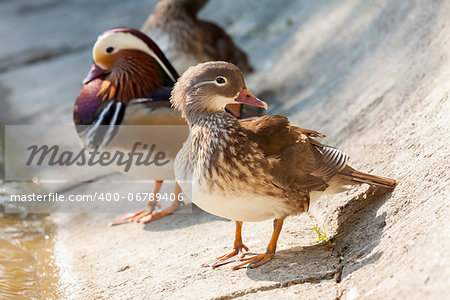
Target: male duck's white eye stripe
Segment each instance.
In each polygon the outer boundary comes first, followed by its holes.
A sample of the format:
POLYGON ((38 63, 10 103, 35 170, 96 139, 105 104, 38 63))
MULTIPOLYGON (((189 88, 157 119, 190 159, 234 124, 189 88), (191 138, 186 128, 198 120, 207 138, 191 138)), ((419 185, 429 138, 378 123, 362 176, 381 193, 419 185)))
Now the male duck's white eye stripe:
POLYGON ((173 74, 163 62, 149 46, 143 41, 131 33, 125 32, 111 32, 99 36, 98 39, 93 48, 93 55, 95 61, 95 52, 100 49, 104 49, 108 46, 114 47, 115 50, 132 49, 140 50, 148 54, 158 62, 158 63, 167 74, 173 82, 177 81, 173 74))
POLYGON ((163 68, 166 73, 170 78, 173 82, 176 82, 176 80, 172 74, 168 69, 166 66, 154 52, 153 50, 149 49, 150 52, 152 57, 157 60, 157 61, 162 68, 163 68))
POLYGON ((173 75, 162 61, 156 54, 153 50, 149 48, 147 44, 143 41, 136 38, 133 34, 129 33, 124 33, 124 34, 129 36, 129 38, 138 42, 137 49, 142 50, 147 53, 154 58, 163 69, 173 82, 177 82, 173 75))

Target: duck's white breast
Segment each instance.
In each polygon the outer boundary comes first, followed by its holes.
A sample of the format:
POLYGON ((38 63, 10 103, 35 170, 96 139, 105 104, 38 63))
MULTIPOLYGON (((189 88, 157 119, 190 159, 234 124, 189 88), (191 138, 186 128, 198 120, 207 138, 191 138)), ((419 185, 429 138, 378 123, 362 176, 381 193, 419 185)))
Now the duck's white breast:
POLYGON ((256 222, 271 219, 285 217, 289 209, 281 199, 265 195, 264 196, 247 193, 244 189, 240 194, 217 191, 210 193, 207 187, 197 184, 194 179, 192 186, 192 202, 204 210, 210 213, 227 219, 248 222, 256 222))

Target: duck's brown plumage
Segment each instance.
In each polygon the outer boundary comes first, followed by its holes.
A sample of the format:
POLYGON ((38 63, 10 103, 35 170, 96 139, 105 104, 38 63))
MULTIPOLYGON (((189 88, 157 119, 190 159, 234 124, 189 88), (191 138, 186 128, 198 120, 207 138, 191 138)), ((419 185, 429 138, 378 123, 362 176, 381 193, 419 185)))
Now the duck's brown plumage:
POLYGON ((347 165, 348 157, 340 150, 320 143, 315 138, 324 136, 316 131, 304 129, 291 125, 286 117, 279 115, 264 116, 253 120, 239 120, 223 112, 225 105, 230 102, 254 103, 259 106, 266 104, 248 93, 241 72, 234 65, 223 62, 209 62, 190 68, 175 85, 171 100, 172 104, 185 116, 190 128, 190 135, 177 156, 175 163, 176 178, 186 188, 192 187, 192 201, 211 213, 237 221, 234 251, 218 259, 212 266, 216 267, 224 263, 224 259, 235 255, 246 247, 242 244, 241 235, 242 221, 259 221, 274 218, 274 232, 266 253, 252 258, 236 266, 238 268, 249 263, 251 267, 256 267, 270 260, 274 254, 284 218, 307 211, 309 207, 311 194, 337 193, 344 185, 365 183, 391 188, 397 184, 395 180, 367 174, 355 170, 347 165), (219 84, 210 78, 224 77, 227 83, 219 84), (186 185, 185 180, 192 180, 186 185))
POLYGON ((336 175, 344 179, 353 181, 353 184, 362 183, 373 184, 388 187, 393 187, 397 181, 367 174, 355 170, 346 164, 348 158, 344 153, 337 149, 323 145, 313 137, 324 137, 324 135, 315 131, 304 129, 291 125, 286 117, 279 115, 271 115, 252 120, 241 120, 240 123, 247 131, 247 136, 250 141, 256 142, 258 148, 262 150, 266 157, 276 156, 279 160, 274 160, 273 166, 270 169, 274 180, 274 184, 281 187, 296 188, 319 191, 325 190, 328 186, 327 182, 331 180, 336 175))
POLYGON ((148 17, 141 30, 156 40, 168 57, 174 65, 178 72, 182 73, 190 66, 202 62, 219 60, 228 61, 234 63, 244 72, 251 72, 253 69, 249 63, 246 53, 236 46, 229 35, 221 28, 217 25, 213 23, 198 19, 197 14, 204 6, 209 1, 205 0, 161 0, 155 7, 153 12, 148 17), (181 61, 180 56, 185 56, 187 61, 181 61))
POLYGON ((256 119, 238 120, 225 113, 216 113, 197 122, 191 126, 191 135, 187 143, 191 148, 187 150, 189 159, 194 170, 198 171, 195 177, 199 179, 199 183, 208 185, 211 193, 217 192, 227 194, 239 193, 244 190, 257 195, 275 197, 283 200, 287 207, 281 215, 274 215, 278 218, 284 218, 290 215, 299 214, 308 210, 311 191, 324 191, 328 188, 330 183, 341 185, 367 183, 391 188, 396 185, 394 180, 366 174, 355 170, 346 164, 348 157, 339 150, 322 144, 313 137, 324 137, 320 133, 290 125, 286 117, 279 115, 268 115, 256 119))
POLYGON ((147 54, 137 50, 130 49, 126 49, 117 54, 113 54, 110 56, 118 56, 115 58, 114 71, 105 77, 99 93, 103 100, 115 99, 123 102, 127 105, 130 100, 143 97, 150 94, 155 90, 163 87, 162 75, 157 62, 147 54))

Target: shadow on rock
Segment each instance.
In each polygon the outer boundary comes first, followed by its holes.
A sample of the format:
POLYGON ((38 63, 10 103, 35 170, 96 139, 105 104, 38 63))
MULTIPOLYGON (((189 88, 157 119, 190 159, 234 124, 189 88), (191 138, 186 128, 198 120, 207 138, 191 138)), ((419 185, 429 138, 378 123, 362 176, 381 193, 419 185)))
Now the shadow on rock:
POLYGON ((278 251, 274 257, 270 262, 255 269, 247 269, 247 276, 256 281, 274 281, 283 284, 288 284, 308 282, 312 283, 333 278, 336 273, 336 264, 340 261, 330 248, 322 244, 318 244, 310 246, 278 251))
POLYGON ((168 231, 175 230, 201 224, 220 220, 225 221, 231 222, 231 221, 212 215, 202 210, 193 204, 189 203, 184 206, 177 212, 173 214, 160 219, 153 222, 148 223, 144 226, 144 230, 157 232, 160 231, 168 231))
POLYGON ((335 242, 335 251, 345 259, 341 268, 344 277, 356 270, 369 264, 375 263, 384 253, 380 251, 368 256, 380 242, 383 233, 383 229, 386 225, 386 211, 377 216, 377 212, 384 203, 390 199, 392 190, 381 188, 372 187, 367 190, 365 194, 354 198, 338 209, 339 213, 337 218, 338 226, 337 232, 331 241, 335 242))
POLYGON ((382 255, 382 251, 368 256, 379 243, 385 226, 386 213, 376 216, 378 210, 390 197, 391 190, 376 188, 369 188, 366 193, 353 198, 343 206, 337 209, 338 215, 335 219, 338 223, 337 232, 330 241, 335 244, 334 249, 323 244, 278 251, 271 262, 255 269, 247 269, 247 276, 256 281, 272 281, 279 282, 281 286, 306 282, 314 283, 323 280, 335 279, 339 283, 344 270, 344 276, 368 264, 375 263, 382 255))

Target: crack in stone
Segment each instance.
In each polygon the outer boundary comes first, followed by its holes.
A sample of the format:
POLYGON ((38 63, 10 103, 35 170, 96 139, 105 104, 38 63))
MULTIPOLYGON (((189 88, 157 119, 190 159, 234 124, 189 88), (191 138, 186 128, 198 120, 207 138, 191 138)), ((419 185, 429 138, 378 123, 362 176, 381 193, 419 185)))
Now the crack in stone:
POLYGON ((283 282, 276 283, 271 285, 248 289, 247 290, 234 292, 220 297, 214 298, 212 299, 219 300, 226 300, 235 299, 247 295, 256 293, 262 291, 268 291, 280 288, 284 288, 289 287, 295 285, 306 283, 319 283, 324 280, 328 280, 333 279, 338 272, 342 272, 342 268, 341 266, 334 270, 330 270, 314 276, 309 276, 301 277, 296 279, 283 282))

